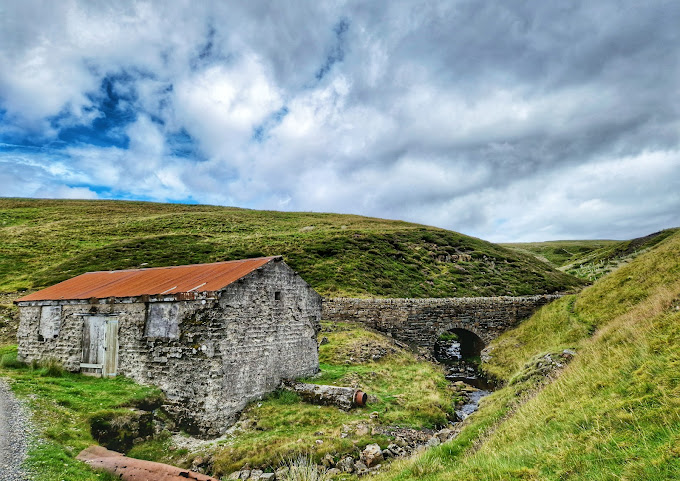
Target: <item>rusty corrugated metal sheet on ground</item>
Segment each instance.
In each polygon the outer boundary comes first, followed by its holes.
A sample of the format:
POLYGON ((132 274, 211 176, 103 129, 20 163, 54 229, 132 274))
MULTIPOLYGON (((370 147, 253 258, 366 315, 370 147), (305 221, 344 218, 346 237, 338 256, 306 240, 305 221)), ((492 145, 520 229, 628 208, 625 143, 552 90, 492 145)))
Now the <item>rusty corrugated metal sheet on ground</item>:
POLYGON ((188 479, 198 481, 220 481, 216 478, 161 463, 131 458, 99 446, 91 446, 78 454, 77 459, 86 463, 96 469, 101 469, 113 474, 124 481, 184 481, 188 479))
POLYGON ((268 257, 205 264, 111 271, 102 271, 86 273, 21 298, 14 302, 52 300, 103 299, 113 297, 134 297, 148 295, 174 295, 184 297, 191 293, 218 291, 260 267, 275 259, 280 259, 280 256, 268 257))

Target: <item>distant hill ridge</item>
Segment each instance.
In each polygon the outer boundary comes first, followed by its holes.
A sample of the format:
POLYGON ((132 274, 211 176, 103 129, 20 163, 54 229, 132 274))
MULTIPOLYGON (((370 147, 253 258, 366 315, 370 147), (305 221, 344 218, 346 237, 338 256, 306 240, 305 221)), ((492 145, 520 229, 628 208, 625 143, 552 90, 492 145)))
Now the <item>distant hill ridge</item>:
POLYGON ((594 281, 606 274, 628 263, 642 253, 646 252, 667 238, 678 232, 680 228, 670 228, 641 237, 623 241, 611 240, 567 240, 540 242, 501 244, 517 251, 535 255, 538 259, 546 262, 563 271, 588 281, 594 281))
POLYGON ((455 232, 411 223, 350 215, 247 210, 227 207, 118 201, 0 199, 0 292, 41 288, 88 271, 190 264, 281 254, 318 292, 325 296, 432 297, 520 295, 561 292, 580 287, 584 282, 529 255, 455 232))

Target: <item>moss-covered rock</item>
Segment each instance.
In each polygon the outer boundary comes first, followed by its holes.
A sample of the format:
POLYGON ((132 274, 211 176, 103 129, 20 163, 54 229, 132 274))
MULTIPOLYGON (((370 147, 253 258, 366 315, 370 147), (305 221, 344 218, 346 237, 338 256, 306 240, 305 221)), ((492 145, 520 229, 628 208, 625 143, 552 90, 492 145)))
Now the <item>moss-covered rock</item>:
POLYGON ((147 438, 153 434, 153 412, 136 409, 131 409, 128 411, 102 411, 94 414, 90 419, 91 433, 94 439, 103 446, 109 449, 124 453, 131 449, 136 439, 143 439, 147 438))

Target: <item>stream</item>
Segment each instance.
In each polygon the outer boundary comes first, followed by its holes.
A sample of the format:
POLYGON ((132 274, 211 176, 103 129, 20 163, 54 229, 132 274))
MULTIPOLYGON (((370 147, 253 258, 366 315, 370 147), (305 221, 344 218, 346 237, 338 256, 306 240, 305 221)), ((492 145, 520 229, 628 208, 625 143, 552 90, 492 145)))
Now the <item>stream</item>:
POLYGON ((461 406, 456 406, 455 412, 460 422, 477 410, 480 400, 491 393, 493 389, 493 385, 486 380, 479 372, 477 366, 476 356, 470 356, 461 346, 461 342, 456 339, 449 339, 439 344, 436 349, 435 354, 440 363, 444 364, 446 371, 446 379, 453 384, 458 384, 460 387, 461 382, 468 386, 459 390, 467 398, 465 403, 461 406))
POLYGON ((459 409, 455 410, 457 416, 459 420, 463 420, 478 409, 479 403, 482 398, 492 393, 491 391, 479 389, 469 393, 468 396, 468 401, 459 409))

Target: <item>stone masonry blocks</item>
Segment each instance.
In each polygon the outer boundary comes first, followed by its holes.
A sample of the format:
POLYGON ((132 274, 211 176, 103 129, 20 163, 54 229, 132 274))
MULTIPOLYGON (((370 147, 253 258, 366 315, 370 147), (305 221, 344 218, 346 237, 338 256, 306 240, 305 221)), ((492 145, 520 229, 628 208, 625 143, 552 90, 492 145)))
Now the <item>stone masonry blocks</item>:
POLYGON ((514 297, 444 298, 414 299, 385 299, 331 298, 323 300, 322 319, 332 321, 352 321, 361 323, 373 329, 384 333, 415 348, 423 348, 431 352, 439 335, 454 328, 466 329, 476 334, 486 344, 531 315, 537 308, 561 296, 558 295, 536 295, 538 296, 514 297))

